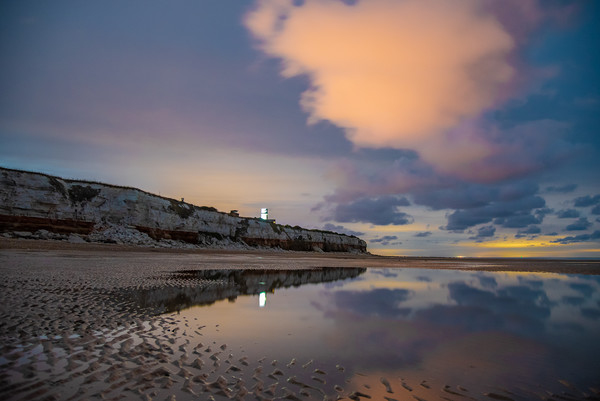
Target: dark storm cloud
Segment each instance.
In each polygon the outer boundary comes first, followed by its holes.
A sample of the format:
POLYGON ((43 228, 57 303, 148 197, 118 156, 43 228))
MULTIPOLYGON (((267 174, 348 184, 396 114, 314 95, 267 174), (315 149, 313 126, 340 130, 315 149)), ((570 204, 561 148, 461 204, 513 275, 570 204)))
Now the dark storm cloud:
POLYGON ((513 227, 520 228, 532 224, 539 224, 542 219, 531 214, 534 209, 545 207, 545 200, 538 196, 531 195, 520 199, 503 202, 494 202, 488 205, 477 208, 465 210, 457 210, 448 216, 447 230, 456 231, 464 230, 475 225, 479 224, 490 223, 493 219, 495 224, 501 224, 505 227, 513 227))
POLYGON ((591 214, 596 215, 600 215, 600 205, 596 205, 595 207, 591 209, 591 214))
POLYGON ((565 218, 575 218, 580 217, 580 212, 574 209, 564 209, 557 212, 557 217, 562 219, 565 218))
POLYGON ((596 230, 591 234, 583 234, 575 236, 571 236, 560 238, 556 240, 551 241, 552 243, 571 244, 569 243, 586 242, 600 240, 600 231, 596 230))
POLYGON ((411 203, 404 197, 390 196, 384 196, 374 199, 362 198, 353 202, 342 204, 338 204, 335 208, 333 214, 329 219, 341 222, 360 222, 369 223, 377 225, 402 225, 411 224, 414 220, 411 216, 397 209, 401 206, 407 206, 411 203))
POLYGON ((567 226, 566 229, 568 231, 581 231, 586 230, 592 226, 592 223, 588 221, 588 219, 584 217, 583 217, 581 218, 580 218, 575 222, 567 226))
POLYGON ((330 223, 326 223, 323 227, 323 229, 327 231, 331 231, 348 235, 352 236, 356 236, 359 237, 365 234, 364 232, 359 232, 348 229, 343 226, 339 225, 335 225, 330 223))
POLYGON ((391 289, 381 288, 369 291, 337 291, 332 294, 335 304, 338 310, 346 310, 358 314, 368 316, 377 316, 387 318, 394 318, 406 316, 410 312, 410 308, 403 308, 399 305, 411 298, 414 294, 412 291, 404 289, 391 289))
POLYGON ((600 195, 590 196, 591 195, 588 195, 580 197, 574 199, 574 206, 579 207, 586 207, 596 205, 600 202, 600 195))
POLYGON ((573 191, 577 188, 577 184, 565 184, 567 185, 559 186, 549 186, 545 188, 546 193, 547 192, 566 193, 574 192, 573 191))
POLYGON ((423 237, 428 237, 432 235, 432 232, 428 231, 424 232, 420 232, 415 234, 414 237, 425 238, 423 237))

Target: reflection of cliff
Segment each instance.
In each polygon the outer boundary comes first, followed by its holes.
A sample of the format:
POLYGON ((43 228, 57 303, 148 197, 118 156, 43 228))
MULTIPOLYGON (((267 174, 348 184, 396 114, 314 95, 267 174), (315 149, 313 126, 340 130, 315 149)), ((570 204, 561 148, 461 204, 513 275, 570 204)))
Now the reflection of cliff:
POLYGON ((211 207, 201 207, 148 193, 137 189, 98 183, 69 180, 42 174, 0 168, 0 232, 8 232, 25 238, 65 239, 74 234, 87 241, 124 243, 142 245, 155 245, 160 240, 162 245, 179 245, 173 241, 189 244, 210 246, 275 247, 289 250, 308 251, 315 250, 341 252, 355 251, 366 252, 366 242, 356 237, 327 231, 313 230, 281 225, 256 218, 246 218, 219 212, 211 207))
POLYGON ((279 288, 297 287, 302 285, 337 281, 357 277, 365 272, 366 268, 320 268, 307 270, 287 270, 283 271, 271 270, 190 270, 175 272, 168 279, 170 285, 163 285, 155 289, 140 290, 129 295, 139 307, 152 310, 156 314, 176 311, 198 305, 208 305, 223 299, 235 300, 239 295, 256 295, 262 292, 273 292, 279 288))

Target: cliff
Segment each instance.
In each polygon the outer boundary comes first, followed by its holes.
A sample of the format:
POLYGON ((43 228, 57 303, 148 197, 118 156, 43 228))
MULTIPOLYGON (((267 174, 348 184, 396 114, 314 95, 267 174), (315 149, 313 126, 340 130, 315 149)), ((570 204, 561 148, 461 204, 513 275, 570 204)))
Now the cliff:
POLYGON ((259 247, 280 248, 286 250, 340 252, 366 252, 366 242, 356 237, 327 231, 305 229, 281 225, 255 218, 248 218, 230 215, 209 207, 200 207, 184 202, 155 195, 138 189, 84 181, 69 180, 44 174, 0 168, 0 233, 18 237, 52 239, 69 239, 73 241, 109 242, 153 246, 179 246, 183 244, 190 246, 245 247, 259 247))

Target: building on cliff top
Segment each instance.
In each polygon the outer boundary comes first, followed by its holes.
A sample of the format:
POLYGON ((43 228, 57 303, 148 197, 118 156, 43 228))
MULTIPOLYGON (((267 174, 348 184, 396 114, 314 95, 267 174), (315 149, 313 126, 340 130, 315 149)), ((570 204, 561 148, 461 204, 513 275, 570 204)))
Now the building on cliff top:
POLYGON ((267 222, 271 222, 275 223, 275 219, 269 219, 268 216, 268 208, 261 208, 261 219, 267 221, 267 222))

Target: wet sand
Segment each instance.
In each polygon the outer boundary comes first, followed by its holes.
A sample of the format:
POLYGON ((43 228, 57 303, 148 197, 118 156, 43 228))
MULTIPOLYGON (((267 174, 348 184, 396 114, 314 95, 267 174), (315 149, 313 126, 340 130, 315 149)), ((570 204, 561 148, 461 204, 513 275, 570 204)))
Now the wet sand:
MULTIPOLYGON (((359 255, 261 251, 181 250, 159 250, 119 246, 2 239, 0 243, 0 341, 0 398, 12 400, 156 399, 259 400, 281 399, 292 400, 342 399, 361 400, 372 398, 392 400, 409 399, 518 399, 497 389, 476 395, 456 383, 430 383, 424 379, 412 382, 392 377, 371 378, 349 373, 341 366, 329 365, 317 360, 270 360, 268 356, 256 359, 247 358, 245 349, 220 342, 218 325, 207 328, 202 322, 171 314, 160 315, 127 294, 151 294, 162 289, 191 287, 210 290, 220 285, 219 281, 191 280, 178 272, 212 269, 294 270, 330 267, 379 267, 530 271, 560 273, 597 274, 598 262, 578 261, 522 261, 507 263, 503 260, 484 259, 395 258, 359 255)), ((600 396, 570 388, 565 382, 562 399, 581 399, 600 396)), ((553 395, 540 391, 536 398, 547 399, 553 395)))

